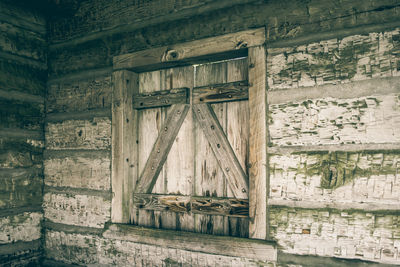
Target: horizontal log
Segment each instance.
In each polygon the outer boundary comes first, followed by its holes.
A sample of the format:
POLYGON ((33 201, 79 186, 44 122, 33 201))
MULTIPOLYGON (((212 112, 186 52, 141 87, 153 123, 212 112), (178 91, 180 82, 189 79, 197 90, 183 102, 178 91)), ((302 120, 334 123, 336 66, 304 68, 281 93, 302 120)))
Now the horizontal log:
POLYGON ((4 91, 16 91, 29 94, 43 96, 45 95, 47 74, 47 71, 42 69, 33 67, 26 64, 22 64, 17 62, 4 59, 0 58, 0 89, 4 91))
POLYGON ((68 120, 58 123, 47 123, 46 128, 46 148, 49 149, 59 150, 70 149, 85 149, 92 150, 106 149, 110 148, 111 142, 111 122, 109 118, 103 117, 96 117, 89 120, 68 120))
POLYGON ((30 205, 37 206, 42 203, 42 186, 43 176, 40 169, 38 169, 31 171, 33 169, 26 169, 25 168, 10 172, 6 171, 0 171, 0 209, 7 209, 20 207, 24 207, 30 205))
POLYGON ((339 99, 327 98, 290 102, 291 103, 269 105, 269 128, 271 144, 281 146, 303 146, 357 144, 369 144, 400 143, 400 114, 398 110, 399 105, 398 94, 390 94, 388 95, 376 95, 364 97, 345 99, 339 99))
POLYGON ((40 259, 43 253, 42 240, 36 240, 28 242, 23 242, 21 241, 10 244, 0 245, 0 261, 3 266, 39 266, 40 259))
POLYGON ((120 224, 112 224, 110 228, 103 233, 103 237, 114 239, 134 242, 152 245, 156 245, 162 247, 215 254, 238 257, 254 259, 262 261, 276 261, 277 257, 277 250, 275 242, 255 239, 251 239, 201 234, 179 231, 164 230, 152 229, 120 224))
POLYGON ((12 215, 5 217, 0 218, 0 244, 7 244, 16 242, 21 241, 32 241, 41 238, 41 222, 44 214, 38 212, 34 213, 26 212, 24 213, 12 215))
POLYGON ((232 51, 243 49, 254 46, 261 45, 265 42, 265 31, 263 27, 258 29, 250 30, 228 34, 216 37, 203 39, 190 42, 146 50, 118 56, 115 56, 113 60, 113 65, 114 69, 124 69, 131 68, 134 70, 139 70, 144 67, 149 66, 158 66, 162 67, 163 63, 182 61, 190 61, 191 59, 203 57, 212 54, 224 53, 232 51))
POLYGON ((0 51, 1 51, 28 58, 42 62, 46 62, 46 55, 45 50, 47 46, 45 36, 31 31, 25 28, 17 27, 7 22, 1 21, 0 24, 0 51))
POLYGON ((44 172, 46 177, 45 184, 49 186, 58 187, 65 187, 82 188, 98 190, 110 190, 110 169, 111 161, 109 152, 105 153, 92 153, 94 154, 78 152, 76 153, 71 153, 64 155, 60 155, 60 157, 53 157, 45 159, 44 164, 44 172))
POLYGON ((45 192, 43 199, 43 206, 45 217, 46 219, 56 223, 60 223, 72 225, 83 226, 98 228, 103 228, 105 223, 110 220, 110 215, 111 201, 105 199, 101 196, 95 196, 87 195, 83 192, 75 195, 69 194, 67 190, 66 192, 45 192))
POLYGON ((208 214, 236 217, 248 217, 248 199, 222 198, 217 198, 193 196, 175 195, 142 194, 133 194, 133 205, 138 208, 147 210, 168 211, 187 213, 208 214))
POLYGON ((42 103, 22 102, 24 101, 3 99, 0 98, 0 128, 19 128, 29 130, 42 130, 44 119, 44 104, 42 103))
POLYGON ((180 88, 178 89, 164 90, 147 93, 133 95, 132 100, 134 109, 141 109, 168 106, 175 104, 189 104, 188 97, 189 88, 180 88))
POLYGON ((193 104, 206 103, 213 103, 233 101, 244 100, 248 100, 248 85, 247 81, 238 81, 240 82, 235 82, 220 84, 211 85, 200 87, 195 87, 193 90, 193 104))
POLYGON ((104 108, 111 109, 112 89, 110 73, 99 73, 103 76, 96 76, 95 70, 91 75, 84 80, 60 80, 56 82, 54 80, 48 87, 48 92, 46 106, 47 112, 79 112, 96 109, 102 109, 104 108))

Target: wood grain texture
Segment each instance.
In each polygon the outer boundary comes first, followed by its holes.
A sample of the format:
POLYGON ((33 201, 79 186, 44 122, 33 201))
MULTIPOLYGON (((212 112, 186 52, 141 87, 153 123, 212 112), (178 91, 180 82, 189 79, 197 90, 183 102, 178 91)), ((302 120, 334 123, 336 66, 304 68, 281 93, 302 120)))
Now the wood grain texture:
POLYGON ((158 137, 154 145, 140 177, 135 187, 135 193, 150 193, 153 189, 155 183, 171 148, 174 141, 186 116, 189 109, 188 105, 177 104, 172 106, 164 123, 159 132, 158 137))
POLYGON ((86 79, 62 80, 54 81, 48 84, 46 108, 48 113, 57 112, 79 112, 96 109, 106 108, 111 109, 112 99, 112 91, 111 76, 110 74, 104 75, 97 75, 93 72, 93 77, 87 77, 86 79))
POLYGON ((218 236, 192 233, 188 232, 150 229, 139 227, 124 225, 112 225, 108 230, 104 232, 103 236, 107 238, 130 241, 178 249, 182 249, 192 251, 198 251, 213 254, 217 252, 222 255, 228 255, 238 257, 242 257, 251 258, 263 261, 276 261, 277 257, 277 251, 275 243, 271 241, 257 240, 253 240, 242 238, 218 236))
POLYGON ((197 87, 193 88, 193 104, 206 103, 213 103, 234 101, 243 100, 248 100, 248 86, 247 81, 239 81, 237 82, 232 82, 228 83, 211 85, 202 87, 197 87))
POLYGON ((138 114, 132 107, 132 96, 138 93, 139 79, 138 74, 128 71, 118 71, 113 73, 113 82, 114 86, 113 91, 112 120, 112 191, 114 195, 112 202, 112 212, 111 216, 113 222, 126 223, 132 221, 130 214, 131 194, 137 179, 138 158, 137 151, 137 124, 138 114))
POLYGON ((267 226, 267 188, 268 184, 267 169, 267 142, 268 138, 267 133, 267 121, 266 76, 266 55, 264 46, 257 46, 259 47, 249 48, 249 54, 248 58, 249 68, 249 102, 250 114, 249 159, 250 166, 249 171, 249 212, 250 216, 249 231, 249 238, 266 239, 268 231, 267 226))
MULTIPOLYGON (((227 103, 227 114, 228 120, 226 134, 230 144, 239 162, 248 177, 249 142, 249 110, 248 101, 238 101, 227 103)), ((227 62, 227 82, 245 81, 248 85, 248 67, 247 58, 242 58, 227 62)), ((249 228, 248 225, 248 218, 239 218, 229 217, 225 227, 229 230, 225 232, 231 236, 248 237, 249 228)), ((230 198, 234 196, 229 187, 228 186, 226 196, 230 198)))
MULTIPOLYGON (((172 194, 176 194, 191 195, 193 190, 192 186, 194 179, 194 144, 193 117, 192 110, 189 108, 188 114, 183 122, 181 127, 168 155, 164 170, 165 180, 165 193, 172 194)), ((188 66, 166 70, 165 81, 164 83, 167 88, 171 88, 188 87, 190 92, 194 82, 194 66, 188 66)), ((172 229, 180 229, 186 231, 193 231, 194 227, 194 218, 190 214, 182 213, 174 214, 170 212, 166 217, 171 217, 167 220, 172 222, 171 224, 176 226, 172 229)))
MULTIPOLYGON (((195 179, 193 186, 193 191, 195 196, 226 197, 226 178, 220 167, 209 143, 203 131, 198 123, 195 123, 195 179)), ((196 67, 195 78, 195 87, 206 86, 212 84, 220 84, 226 82, 226 62, 222 62, 211 64, 204 64, 196 67)), ((221 216, 213 216, 209 215, 195 214, 195 231, 202 233, 223 235, 227 232, 224 218, 221 216)), ((226 115, 226 103, 217 103, 212 105, 215 113, 223 129, 226 129, 227 118, 226 115)))
POLYGON ((147 210, 170 211, 180 213, 193 213, 211 215, 217 215, 233 217, 239 217, 248 218, 248 199, 224 198, 198 197, 179 195, 175 195, 167 194, 169 195, 149 194, 133 194, 133 205, 138 208, 147 210))
POLYGON ((134 95, 133 98, 133 108, 138 109, 150 108, 170 106, 174 104, 188 104, 188 92, 189 88, 184 88, 180 89, 176 89, 157 91, 151 93, 134 95))
POLYGON ((214 54, 251 47, 263 44, 265 40, 264 28, 259 28, 261 29, 249 30, 210 38, 169 46, 146 50, 114 57, 113 62, 114 69, 131 68, 138 68, 150 65, 155 65, 163 63, 188 60, 189 59, 207 55, 214 54))
POLYGON ((228 183, 235 197, 244 199, 248 197, 248 179, 236 157, 232 148, 215 114, 209 105, 210 104, 197 104, 192 107, 197 121, 201 127, 213 151, 219 165, 227 180, 228 183))

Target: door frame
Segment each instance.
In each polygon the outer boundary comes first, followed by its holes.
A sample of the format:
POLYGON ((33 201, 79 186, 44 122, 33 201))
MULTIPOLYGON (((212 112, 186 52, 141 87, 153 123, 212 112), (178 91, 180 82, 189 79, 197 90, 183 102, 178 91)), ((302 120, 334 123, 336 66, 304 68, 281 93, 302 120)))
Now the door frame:
POLYGON ((267 198, 269 180, 267 168, 267 147, 268 133, 267 129, 266 68, 265 28, 260 28, 168 46, 139 51, 113 57, 112 137, 112 190, 113 194, 111 216, 112 222, 121 223, 128 223, 130 219, 129 211, 133 206, 132 194, 134 190, 134 183, 138 178, 133 170, 138 158, 135 131, 138 121, 138 112, 133 108, 132 97, 138 93, 139 85, 138 73, 148 71, 211 61, 234 58, 240 56, 248 56, 248 91, 250 120, 249 155, 249 238, 268 239, 267 198))

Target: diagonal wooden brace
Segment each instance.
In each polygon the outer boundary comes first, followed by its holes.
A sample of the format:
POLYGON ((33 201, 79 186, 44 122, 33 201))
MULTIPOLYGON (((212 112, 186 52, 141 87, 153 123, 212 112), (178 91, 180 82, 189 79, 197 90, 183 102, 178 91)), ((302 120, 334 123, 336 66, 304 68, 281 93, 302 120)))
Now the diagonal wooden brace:
POLYGON ((214 112, 209 104, 195 104, 193 107, 193 111, 213 151, 218 163, 227 179, 227 181, 235 197, 241 199, 248 198, 248 179, 239 162, 214 112))
POLYGON ((189 109, 189 105, 183 104, 178 104, 172 106, 168 114, 167 118, 162 127, 160 131, 157 139, 146 163, 142 173, 136 185, 134 192, 137 193, 151 193, 160 172, 167 158, 169 152, 180 129, 189 109))

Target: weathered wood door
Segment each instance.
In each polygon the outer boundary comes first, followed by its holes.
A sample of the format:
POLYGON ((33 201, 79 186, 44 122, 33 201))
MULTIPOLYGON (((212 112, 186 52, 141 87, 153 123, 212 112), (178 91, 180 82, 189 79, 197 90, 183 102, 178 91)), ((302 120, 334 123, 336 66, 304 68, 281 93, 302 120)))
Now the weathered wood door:
POLYGON ((137 225, 157 228, 183 230, 204 233, 248 237, 248 185, 249 129, 248 89, 247 80, 247 58, 242 58, 228 61, 139 73, 139 95, 133 95, 133 107, 138 110, 137 135, 138 165, 132 204, 130 213, 132 222, 137 225))

